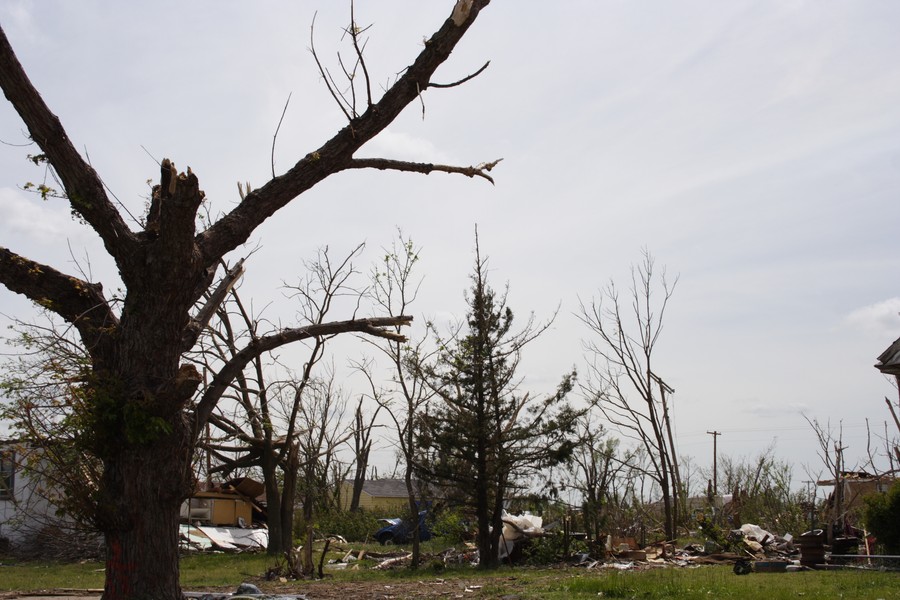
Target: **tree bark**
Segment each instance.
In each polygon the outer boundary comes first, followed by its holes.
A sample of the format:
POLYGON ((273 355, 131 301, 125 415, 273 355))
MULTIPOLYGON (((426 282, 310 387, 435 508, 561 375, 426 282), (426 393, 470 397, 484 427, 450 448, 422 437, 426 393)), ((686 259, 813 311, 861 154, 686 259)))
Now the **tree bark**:
POLYGON ((283 553, 293 550, 293 527, 298 480, 298 471, 300 466, 299 448, 297 442, 292 441, 284 460, 282 492, 281 502, 279 508, 281 517, 280 546, 283 553))
POLYGON ((105 598, 142 600, 159 599, 181 599, 178 558, 178 524, 180 506, 191 490, 190 458, 191 453, 189 424, 183 422, 174 426, 171 434, 159 437, 148 443, 123 443, 119 452, 105 459, 102 490, 98 513, 98 524, 104 533, 107 546, 105 598))
POLYGON ((269 537, 267 547, 267 553, 274 556, 283 554, 286 549, 281 543, 282 520, 280 507, 282 499, 279 489, 277 478, 277 466, 271 452, 263 455, 262 464, 263 478, 266 491, 267 509, 267 525, 269 537))

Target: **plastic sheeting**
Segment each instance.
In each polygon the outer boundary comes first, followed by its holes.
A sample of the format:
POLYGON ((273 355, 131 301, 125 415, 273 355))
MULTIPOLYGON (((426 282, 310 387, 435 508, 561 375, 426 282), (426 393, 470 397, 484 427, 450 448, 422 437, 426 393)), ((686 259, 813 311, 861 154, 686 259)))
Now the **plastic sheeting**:
POLYGON ((511 515, 504 512, 502 517, 503 525, 499 547, 499 558, 502 559, 508 556, 512 551, 516 543, 524 539, 543 535, 542 521, 542 517, 526 513, 522 515, 511 515))

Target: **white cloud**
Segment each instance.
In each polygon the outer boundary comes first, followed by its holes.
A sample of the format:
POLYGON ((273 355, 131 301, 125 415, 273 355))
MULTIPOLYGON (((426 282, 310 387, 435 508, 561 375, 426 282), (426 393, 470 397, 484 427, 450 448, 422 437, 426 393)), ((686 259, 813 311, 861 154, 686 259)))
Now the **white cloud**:
POLYGON ((45 35, 37 25, 33 13, 35 8, 31 3, 21 2, 9 2, 3 9, 6 25, 5 29, 10 30, 15 30, 19 33, 25 36, 28 41, 32 43, 39 43, 46 40, 45 35))
POLYGON ((900 297, 894 297, 889 299, 856 309, 849 314, 845 320, 848 324, 867 332, 877 332, 882 333, 886 330, 900 330, 900 297))
POLYGON ((56 244, 62 238, 78 237, 80 233, 79 227, 72 219, 66 201, 52 200, 43 203, 36 194, 34 198, 27 197, 20 191, 8 187, 0 189, 0 214, 4 215, 0 228, 3 239, 22 238, 41 244, 56 244))

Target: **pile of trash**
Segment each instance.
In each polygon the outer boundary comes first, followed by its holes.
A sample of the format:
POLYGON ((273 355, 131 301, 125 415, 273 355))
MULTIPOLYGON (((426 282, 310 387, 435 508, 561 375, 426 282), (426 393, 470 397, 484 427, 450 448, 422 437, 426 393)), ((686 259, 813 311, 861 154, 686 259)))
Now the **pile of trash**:
MULTIPOLYGON (((590 551, 577 553, 565 562, 571 566, 588 569, 602 569, 635 570, 665 567, 687 567, 703 565, 734 565, 736 573, 757 572, 780 572, 822 567, 828 562, 840 563, 844 552, 838 553, 837 539, 833 550, 835 560, 827 560, 822 532, 808 532, 796 539, 790 533, 782 536, 771 533, 754 524, 745 524, 738 529, 731 530, 722 540, 722 545, 710 540, 678 547, 671 541, 658 541, 641 547, 633 537, 608 537, 605 544, 591 546, 590 551)), ((514 563, 522 548, 537 538, 562 534, 543 529, 542 518, 527 514, 519 516, 504 515, 504 523, 498 557, 514 563)), ((342 558, 330 560, 325 569, 360 569, 360 562, 367 558, 372 569, 385 570, 409 566, 412 559, 412 552, 398 548, 391 552, 376 552, 348 549, 342 558)), ((450 547, 438 553, 422 553, 421 565, 437 570, 453 565, 478 565, 479 554, 475 544, 467 543, 459 547, 450 547)), ((856 564, 855 556, 850 556, 850 561, 856 564)), ((845 553, 853 554, 852 548, 845 553)))
POLYGON ((728 550, 713 541, 689 544, 681 548, 676 548, 673 542, 661 541, 640 548, 633 538, 611 538, 607 540, 605 557, 599 558, 582 555, 576 556, 576 564, 589 568, 631 569, 664 566, 689 566, 709 564, 735 564, 748 561, 791 561, 798 553, 791 535, 781 536, 774 535, 753 524, 745 524, 739 529, 732 530, 727 536, 728 550))
POLYGON ((574 556, 574 564, 579 567, 627 570, 671 566, 689 566, 724 564, 733 565, 735 574, 745 574, 753 572, 787 572, 814 569, 870 567, 874 558, 889 558, 857 553, 860 547, 856 538, 837 538, 829 549, 824 543, 824 533, 820 530, 807 532, 795 539, 790 533, 780 537, 752 524, 744 524, 741 528, 730 531, 725 539, 727 549, 712 541, 689 544, 682 548, 676 548, 672 542, 656 542, 640 549, 632 537, 608 540, 603 556, 598 558, 585 553, 574 556))
POLYGON ((728 536, 729 541, 738 544, 742 544, 745 551, 757 558, 787 557, 797 554, 798 550, 793 543, 793 536, 789 533, 784 536, 774 535, 754 524, 743 524, 740 529, 732 530, 728 536))
MULTIPOLYGON (((504 512, 502 518, 503 526, 497 555, 500 560, 509 560, 525 542, 545 535, 541 517, 525 513, 521 515, 513 515, 504 512)), ((351 550, 346 553, 343 559, 329 561, 329 569, 340 569, 353 568, 357 562, 365 558, 378 561, 374 569, 390 569, 409 565, 413 554, 404 551, 392 552, 356 552, 351 550)), ((478 551, 474 543, 465 543, 461 549, 449 548, 437 554, 423 554, 421 562, 438 569, 444 566, 468 564, 473 566, 479 563, 478 551)))

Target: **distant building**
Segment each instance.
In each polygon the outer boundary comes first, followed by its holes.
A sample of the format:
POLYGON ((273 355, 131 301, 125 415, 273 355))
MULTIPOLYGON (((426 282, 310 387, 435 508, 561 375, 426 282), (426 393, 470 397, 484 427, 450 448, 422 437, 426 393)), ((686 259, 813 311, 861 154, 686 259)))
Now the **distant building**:
MULTIPOLYGON (((401 479, 379 479, 375 480, 365 480, 359 503, 360 508, 367 511, 386 513, 398 513, 402 511, 408 511, 409 503, 405 480, 401 479)), ((353 480, 346 480, 341 484, 340 501, 342 510, 349 510, 353 492, 353 480)), ((418 482, 414 482, 414 486, 418 486, 418 482)))
POLYGON ((200 523, 213 526, 234 527, 249 527, 254 523, 266 522, 266 513, 261 501, 264 496, 264 484, 249 478, 239 478, 217 486, 207 485, 209 489, 197 490, 183 502, 180 513, 181 520, 190 523, 200 523))
POLYGON ((821 487, 836 487, 826 499, 826 508, 830 513, 840 512, 831 516, 836 520, 846 519, 851 524, 855 525, 859 519, 859 515, 864 505, 864 498, 875 493, 886 493, 897 479, 890 475, 876 475, 861 471, 845 471, 840 473, 840 479, 818 480, 817 485, 821 487), (840 507, 836 506, 838 486, 840 486, 840 507))

